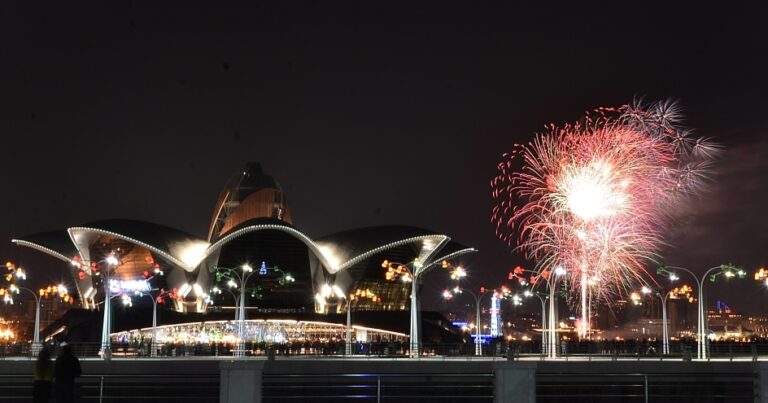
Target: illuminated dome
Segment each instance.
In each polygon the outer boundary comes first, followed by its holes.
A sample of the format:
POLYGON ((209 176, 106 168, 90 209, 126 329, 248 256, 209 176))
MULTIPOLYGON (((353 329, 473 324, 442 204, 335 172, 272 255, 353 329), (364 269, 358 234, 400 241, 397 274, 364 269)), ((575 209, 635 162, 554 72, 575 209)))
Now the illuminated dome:
POLYGON ((284 194, 279 184, 273 177, 265 175, 259 163, 252 162, 247 164, 244 171, 231 177, 220 194, 215 207, 208 235, 209 242, 213 242, 234 228, 247 221, 258 218, 271 218, 291 224, 292 220, 284 194))

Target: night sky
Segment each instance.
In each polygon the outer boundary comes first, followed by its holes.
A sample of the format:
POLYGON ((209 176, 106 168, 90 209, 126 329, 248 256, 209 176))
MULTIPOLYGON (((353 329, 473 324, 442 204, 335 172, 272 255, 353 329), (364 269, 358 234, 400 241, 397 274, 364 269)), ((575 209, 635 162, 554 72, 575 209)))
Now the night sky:
MULTIPOLYGON (((283 2, 251 8, 159 7, 134 2, 128 7, 99 4, 7 2, 0 5, 0 132, 3 172, 0 178, 0 257, 27 264, 34 276, 57 280, 63 277, 63 264, 10 244, 11 238, 106 218, 130 218, 160 223, 205 237, 216 198, 227 179, 248 161, 258 161, 283 184, 297 227, 314 237, 356 227, 385 224, 408 224, 447 233, 456 241, 479 248, 482 253, 467 263, 475 281, 491 285, 503 280, 511 267, 523 261, 496 239, 489 217, 492 204, 489 184, 502 154, 518 142, 526 142, 546 124, 571 122, 595 107, 621 105, 640 95, 650 100, 672 97, 685 105, 688 124, 702 135, 716 137, 725 147, 711 191, 693 201, 668 238, 667 263, 702 269, 728 261, 742 265, 750 272, 768 262, 768 215, 766 183, 768 146, 768 13, 764 2, 661 4, 635 2, 630 5, 591 7, 575 2, 482 8, 471 4, 366 2, 304 5, 283 2)), ((716 286, 707 292, 743 312, 766 311, 768 291, 750 278, 738 285, 716 286)), ((446 283, 438 274, 428 277, 427 301, 446 283)))

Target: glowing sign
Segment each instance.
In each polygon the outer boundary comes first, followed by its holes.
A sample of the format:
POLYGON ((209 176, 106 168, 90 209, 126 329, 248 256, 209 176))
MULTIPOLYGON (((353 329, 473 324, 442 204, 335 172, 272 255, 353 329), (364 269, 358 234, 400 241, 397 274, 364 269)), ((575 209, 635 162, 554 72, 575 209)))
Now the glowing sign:
POLYGON ((109 280, 109 287, 110 293, 115 294, 119 294, 127 292, 134 293, 149 292, 151 289, 149 282, 146 280, 109 280))
POLYGON ((500 299, 494 295, 491 299, 490 315, 491 317, 491 325, 490 336, 493 337, 499 336, 501 328, 500 311, 500 299))

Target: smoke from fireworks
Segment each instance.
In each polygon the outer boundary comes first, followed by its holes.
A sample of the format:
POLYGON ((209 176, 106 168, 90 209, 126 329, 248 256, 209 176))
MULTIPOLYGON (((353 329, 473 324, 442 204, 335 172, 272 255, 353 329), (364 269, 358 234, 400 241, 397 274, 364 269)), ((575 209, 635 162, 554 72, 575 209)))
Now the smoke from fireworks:
POLYGON ((495 204, 492 217, 499 238, 522 251, 536 263, 539 274, 546 278, 554 268, 560 266, 567 270, 567 284, 573 291, 581 290, 582 311, 586 309, 585 296, 587 292, 595 301, 623 295, 630 288, 647 283, 650 278, 645 269, 646 264, 655 261, 656 253, 663 242, 663 234, 671 221, 670 212, 690 195, 702 189, 719 148, 707 139, 693 137, 691 131, 681 126, 680 108, 673 102, 667 101, 645 105, 639 101, 617 108, 602 108, 587 114, 583 121, 558 127, 551 124, 529 144, 516 146, 498 166, 499 174, 491 182, 495 204))

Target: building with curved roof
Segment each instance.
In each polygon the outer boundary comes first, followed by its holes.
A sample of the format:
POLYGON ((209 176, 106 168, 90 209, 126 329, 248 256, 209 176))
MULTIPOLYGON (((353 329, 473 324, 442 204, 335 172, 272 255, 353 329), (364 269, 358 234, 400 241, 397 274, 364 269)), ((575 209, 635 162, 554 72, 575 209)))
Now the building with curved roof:
MULTIPOLYGON (((315 313, 344 312, 347 298, 332 307, 317 298, 323 288, 332 283, 347 295, 365 295, 373 298, 353 298, 352 311, 408 311, 412 285, 386 279, 383 260, 402 262, 419 261, 419 270, 425 272, 441 263, 476 251, 451 240, 449 236, 420 228, 405 226, 379 226, 349 230, 313 239, 294 226, 286 199, 278 182, 265 174, 258 163, 248 163, 246 168, 228 181, 216 202, 207 238, 203 239, 166 226, 135 220, 103 220, 13 239, 13 243, 42 252, 69 263, 82 307, 95 310, 107 291, 101 275, 107 268, 107 256, 117 256, 118 261, 111 273, 113 279, 152 278, 152 287, 177 290, 172 306, 178 312, 205 312, 212 300, 208 292, 216 284, 215 267, 233 268, 248 264, 260 270, 254 281, 258 283, 259 295, 248 300, 249 311, 315 313), (269 273, 278 269, 291 274, 294 280, 289 284, 278 284, 278 279, 269 273), (161 268, 164 276, 152 276, 155 268, 161 268)), ((216 304, 235 304, 224 294, 216 304)))
POLYGON ((290 210, 281 187, 277 181, 272 177, 264 174, 260 164, 252 162, 247 164, 243 172, 233 175, 227 183, 219 196, 215 206, 208 235, 208 241, 214 241, 241 224, 252 219, 266 217, 276 219, 291 224, 292 220, 290 210))

